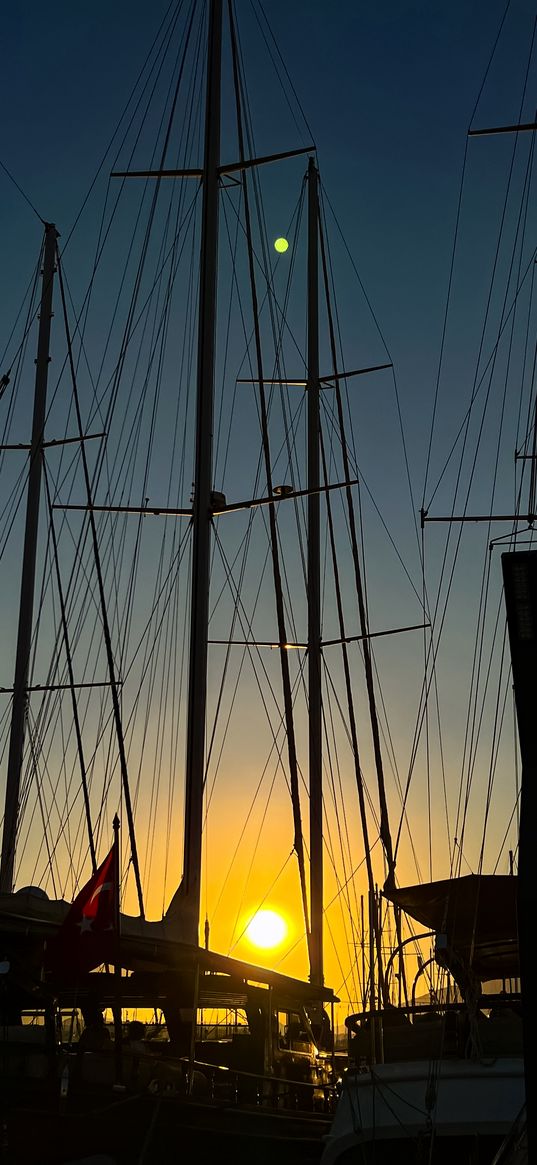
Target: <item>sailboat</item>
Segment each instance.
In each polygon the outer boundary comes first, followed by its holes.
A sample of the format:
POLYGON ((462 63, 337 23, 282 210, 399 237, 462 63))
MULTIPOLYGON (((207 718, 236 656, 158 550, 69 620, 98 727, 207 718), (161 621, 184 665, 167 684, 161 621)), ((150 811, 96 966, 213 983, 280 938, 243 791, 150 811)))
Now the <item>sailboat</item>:
MULTIPOLYGON (((350 369, 341 364, 336 319, 325 307, 329 340, 320 347, 320 288, 330 289, 331 273, 320 208, 319 177, 313 144, 261 156, 255 153, 238 35, 231 3, 227 38, 236 113, 235 158, 221 160, 223 1, 191 5, 181 41, 174 40, 181 4, 168 11, 144 85, 159 87, 164 52, 173 44, 178 66, 153 160, 114 166, 111 181, 123 193, 142 183, 148 217, 116 356, 105 338, 95 372, 88 357, 96 342, 89 308, 99 308, 97 274, 111 279, 118 261, 113 253, 108 269, 102 254, 116 208, 113 193, 105 206, 89 288, 74 315, 63 241, 55 224, 47 221, 22 338, 2 385, 9 423, 19 358, 38 324, 31 442, 4 442, 3 453, 27 458, 21 585, 6 748, 7 770, 0 881, 3 1148, 17 1162, 59 1163, 104 1153, 115 1162, 175 1160, 178 1140, 183 1151, 224 1152, 236 1159, 318 1160, 335 1098, 334 991, 324 984, 321 649, 341 647, 345 689, 353 708, 348 643, 361 643, 377 759, 379 750, 367 613, 353 491, 356 484, 344 433, 343 383, 389 365, 350 369), (304 914, 309 980, 211 949, 210 917, 202 919, 203 841, 217 771, 245 661, 251 662, 246 688, 266 680, 263 730, 243 694, 235 762, 240 768, 252 736, 260 735, 275 774, 283 771, 289 787, 292 849, 304 914), (299 208, 289 224, 296 233, 306 204, 307 352, 303 358, 274 287, 275 276, 263 250, 263 212, 256 170, 292 160, 303 167, 299 208), (223 433, 227 398, 216 405, 217 346, 228 347, 217 316, 217 292, 225 281, 242 330, 247 376, 237 376, 258 415, 260 453, 236 444, 227 471, 232 489, 243 478, 253 480, 252 493, 233 502, 215 483, 217 435, 223 433), (321 643, 321 496, 326 510, 332 555, 339 527, 349 527, 359 618, 349 629, 336 571, 337 635, 321 643), (155 865, 163 886, 168 876, 161 839, 176 820, 176 774, 185 743, 183 870, 158 920, 149 921, 137 822, 146 816, 145 874, 155 865), (306 506, 307 633, 301 637, 288 604, 290 571, 298 586, 301 545, 294 566, 282 565, 280 545, 286 508, 302 523, 306 506), (301 816, 297 693, 306 690, 310 885, 301 816), (307 440, 307 479, 278 482, 277 469, 294 472, 301 428, 307 440), (219 524, 238 513, 247 520, 231 552, 223 549, 219 524), (267 639, 255 630, 268 578, 273 599, 267 639), (321 394, 329 395, 333 441, 320 442, 321 394), (235 289, 244 237, 249 314, 235 289), (193 431, 192 493, 181 434, 193 431), (167 808, 156 826, 158 783, 168 781, 167 808), (222 275, 223 205, 227 207, 228 265, 222 275), (178 298, 174 279, 186 267, 189 295, 178 298), (148 527, 150 520, 171 530, 160 544, 148 527), (205 60, 205 103, 202 111, 196 87, 205 60), (142 545, 155 569, 151 583, 140 560, 142 545), (149 804, 137 804, 149 768, 149 804), (190 101, 178 124, 177 110, 185 88, 190 101), (155 223, 164 230, 161 243, 152 242, 155 223), (164 379, 172 385, 167 402, 161 400, 164 379), (274 417, 277 392, 283 402, 279 421, 274 417), (331 494, 342 499, 339 515, 331 506, 331 494), (225 663, 208 664, 224 647, 225 663), (246 550, 256 570, 248 577, 246 550)), ((351 740, 363 806, 353 718, 351 740)), ((121 316, 122 276, 112 323, 121 316)), ((129 271, 130 240, 121 221, 129 271)), ((15 509, 24 495, 14 483, 15 509)))
MULTIPOLYGON (((178 1152, 217 1152, 239 1160, 318 1160, 332 1116, 342 1059, 334 1043, 337 994, 324 984, 323 856, 332 858, 337 895, 351 914, 351 972, 357 1009, 347 1020, 352 1061, 326 1150, 328 1161, 355 1154, 401 1154, 401 1115, 390 1101, 400 1082, 389 1064, 402 1029, 384 1020, 409 991, 407 1011, 433 1020, 412 1026, 413 1056, 403 1030, 404 1074, 425 1099, 413 1124, 407 1117, 415 1095, 403 1098, 406 1143, 429 1152, 438 1111, 437 1039, 455 1049, 468 1043, 457 992, 470 990, 452 956, 490 957, 490 903, 471 877, 402 888, 395 881, 396 843, 389 826, 383 756, 385 742, 372 644, 386 629, 371 625, 358 514, 358 468, 345 424, 353 409, 343 392, 358 375, 389 376, 388 357, 343 361, 331 298, 332 269, 323 220, 318 166, 311 139, 280 153, 256 150, 233 5, 222 54, 223 2, 191 5, 179 40, 180 4, 170 9, 131 112, 132 141, 114 161, 89 285, 72 308, 68 243, 47 223, 27 321, 18 340, 22 353, 39 320, 32 444, 1 451, 12 461, 28 453, 28 504, 13 687, 6 693, 11 715, 0 902, 3 1041, 1 1061, 4 1145, 18 1163, 58 1165, 99 1153, 121 1163, 175 1160, 178 1152), (275 832, 267 830, 268 798, 259 812, 251 855, 264 845, 271 883, 299 889, 308 972, 302 979, 233 953, 249 919, 245 891, 222 855, 235 844, 238 795, 253 804, 265 775, 283 778, 275 832), (282 246, 298 256, 301 220, 308 218, 299 313, 289 305, 292 274, 270 262, 258 174, 273 173, 279 163, 300 178, 282 246), (415 949, 400 920, 407 909, 429 929, 447 936, 442 966, 450 968, 432 1000, 416 1002, 400 961, 390 951, 415 949), (353 891, 356 861, 336 793, 346 768, 354 785, 353 832, 360 818, 367 896, 353 891), (82 945, 96 889, 105 909, 94 966, 81 972, 73 931, 82 945), (214 900, 225 889, 237 920, 232 940, 221 954, 214 900), (372 852, 377 845, 393 910, 393 925, 381 924, 372 852), (329 770, 342 868, 328 833, 320 779, 329 770), (150 92, 165 97, 165 116, 153 120, 154 153, 143 135, 150 92), (231 792, 213 813, 225 748, 232 743, 231 792), (109 335, 99 341, 107 283, 119 288, 109 335), (185 769, 182 877, 176 879, 178 807, 185 769), (232 324, 241 334, 236 377, 226 376, 232 324), (121 193, 120 247, 105 259, 119 200, 121 193), (218 832, 216 870, 204 869, 209 831, 218 832), (289 842, 280 870, 270 851, 279 831, 289 842), (306 773, 310 815, 307 847, 300 812, 306 773), (233 140, 220 100, 231 91, 235 110, 233 140), (143 1017, 146 1038, 127 1038, 131 1016, 143 1017), (363 769, 377 773, 377 814, 363 769), (358 730, 357 695, 367 724, 369 747, 358 730), (162 73, 163 53, 174 56, 174 80, 162 73), (331 612, 321 631, 319 610, 322 590, 331 612), (64 965, 53 955, 71 930, 64 965), (38 1144, 28 1136, 28 1111, 35 1115, 38 1144), (307 307, 307 343, 296 343, 307 307), (460 902, 472 924, 460 934, 460 902), (231 67, 227 84, 220 75, 226 51, 231 67), (116 812, 123 840, 112 845, 116 812), (133 260, 132 236, 139 236, 141 257, 133 260), (206 907, 211 876, 219 892, 206 907), (227 422, 240 413, 238 439, 227 422), (204 59, 204 101, 198 100, 204 59)), ((454 1079, 472 1105, 466 1137, 501 1141, 523 1097, 523 1063, 518 1046, 509 1071, 461 1056, 454 1079), (471 1087, 488 1094, 491 1079, 501 1114, 495 1128, 475 1110, 471 1087)), ((502 933, 494 974, 515 982, 513 907, 516 879, 501 877, 502 933)), ((1 388, 7 417, 18 366, 15 357, 1 388)), ((16 469, 5 496, 22 502, 16 469)), ((389 631, 426 630, 422 608, 411 626, 389 631)))
MULTIPOLYGON (((533 1077, 533 957, 530 938, 534 916, 532 852, 535 757, 534 700, 537 659, 537 554, 535 548, 535 383, 533 370, 527 374, 524 351, 534 351, 535 327, 532 273, 535 263, 533 226, 525 231, 531 217, 535 121, 525 117, 523 108, 533 49, 531 43, 518 118, 511 123, 469 128, 450 280, 456 281, 471 163, 491 167, 486 180, 503 178, 500 218, 480 322, 476 361, 469 377, 468 407, 437 481, 420 513, 424 542, 438 521, 447 532, 442 563, 449 578, 444 596, 461 584, 470 607, 472 582, 478 582, 477 632, 470 657, 470 695, 462 752, 461 781, 448 876, 434 879, 431 834, 429 842, 430 876, 414 884, 398 884, 389 870, 378 910, 403 912, 405 934, 384 965, 371 959, 370 1006, 347 1018, 351 1064, 345 1074, 339 1104, 322 1159, 324 1165, 349 1165, 353 1162, 429 1161, 528 1162, 534 1154, 533 1077), (468 824, 470 800, 478 783, 483 817, 477 854, 471 855, 473 840, 468 824), (509 140, 501 156, 470 154, 484 137, 497 144, 500 134, 509 140), (512 484, 501 460, 514 443, 516 469, 513 505, 504 503, 512 484), (494 816, 493 793, 498 793, 507 817, 494 816), (513 690, 513 716, 510 731, 504 714, 513 690), (480 574, 471 565, 470 551, 483 566, 480 574), (492 475, 486 468, 493 449, 496 458, 492 475), (449 487, 444 475, 456 463, 449 487), (517 399, 524 402, 517 424, 517 399)), ((431 582, 426 573, 424 548, 424 591, 431 599, 432 642, 426 653, 423 714, 429 758, 434 732, 425 707, 430 694, 438 702, 439 664, 448 600, 440 597, 445 578, 431 582)), ((450 624, 459 655, 464 655, 462 628, 450 624)), ((446 816, 450 791, 443 773, 446 816)), ((494 218, 490 197, 483 221, 494 218)), ((457 306, 449 299, 447 312, 457 317, 457 306)), ((456 679, 462 688, 463 667, 459 666, 456 679)))

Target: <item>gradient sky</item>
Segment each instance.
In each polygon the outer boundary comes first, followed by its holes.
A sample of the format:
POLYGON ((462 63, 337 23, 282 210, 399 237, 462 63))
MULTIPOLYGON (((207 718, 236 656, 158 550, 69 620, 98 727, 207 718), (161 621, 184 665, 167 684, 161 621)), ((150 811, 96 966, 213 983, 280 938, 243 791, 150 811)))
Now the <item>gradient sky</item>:
MULTIPOLYGON (((315 138, 323 181, 395 364, 416 506, 421 505, 425 462, 466 133, 505 7, 504 0, 453 0, 449 3, 336 0, 267 0, 266 11, 315 138)), ((54 0, 45 7, 32 1, 10 7, 3 19, 3 111, 0 156, 45 219, 54 220, 66 238, 166 6, 133 0, 81 7, 54 0)), ((456 305, 450 326, 439 428, 433 448, 430 480, 435 482, 465 409, 490 266, 509 154, 505 142, 471 142, 461 232, 461 255, 455 278, 456 305)), ((359 464, 397 540, 416 586, 420 587, 417 547, 389 380, 360 382, 359 464)), ((517 122, 534 12, 531 0, 511 0, 502 36, 473 119, 473 126, 517 122)), ((0 350, 30 276, 41 237, 41 224, 0 170, 0 206, 3 225, 0 350)), ((419 696, 421 642, 406 640, 389 660, 386 645, 379 645, 379 666, 386 665, 385 691, 403 774, 409 758, 412 720, 419 696)), ((462 656, 467 673, 470 616, 464 579, 457 590, 443 689, 448 743, 454 747, 453 774, 460 762, 460 715, 464 704, 456 661, 462 656)), ((420 622, 419 606, 402 574, 388 587, 389 559, 380 552, 381 534, 373 527, 370 535, 380 566, 371 568, 375 625, 420 622)), ((353 345, 358 327, 364 363, 382 362, 386 351, 366 312, 350 265, 336 241, 338 292, 344 330, 353 345)), ((260 141, 267 152, 299 145, 292 120, 263 91, 251 100, 258 115, 260 141)), ((269 189, 269 231, 281 234, 294 203, 302 162, 290 172, 288 196, 269 189)), ((240 773, 220 807, 219 830, 231 837, 241 791, 240 773)), ((287 912, 297 875, 288 871, 269 905, 287 912)), ((267 887, 267 869, 253 876, 244 916, 267 887)), ((426 830, 426 794, 421 790, 412 806, 419 836, 426 830)), ((522 118, 532 118, 535 105, 535 62, 532 74, 522 118)), ((89 261, 83 235, 78 234, 68 261, 89 261)), ((208 877, 213 903, 218 894, 219 857, 208 877)), ((228 919, 240 896, 239 884, 229 883, 228 919)), ((443 545, 436 531, 431 534, 432 570, 443 545)), ((341 973, 332 955, 327 979, 337 981, 341 973)), ((449 480, 438 496, 439 513, 449 497, 449 480)), ((297 973, 304 967, 292 957, 282 968, 297 973)), ((215 929, 214 945, 225 948, 224 930, 215 929)), ((255 738, 255 721, 243 734, 255 738)), ((504 829, 498 820, 496 843, 504 829)), ((299 937, 295 915, 293 938, 299 937)))

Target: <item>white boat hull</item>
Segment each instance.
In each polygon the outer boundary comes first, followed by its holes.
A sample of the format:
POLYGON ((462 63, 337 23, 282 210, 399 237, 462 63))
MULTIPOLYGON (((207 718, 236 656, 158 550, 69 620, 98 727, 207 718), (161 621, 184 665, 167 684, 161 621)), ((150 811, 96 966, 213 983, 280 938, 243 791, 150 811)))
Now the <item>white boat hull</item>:
POLYGON ((333 1165, 367 1159, 367 1146, 374 1148, 379 1141, 415 1143, 419 1140, 454 1138, 501 1138, 508 1133, 523 1105, 525 1096, 523 1062, 521 1056, 491 1060, 395 1063, 377 1065, 373 1071, 350 1070, 344 1078, 343 1089, 322 1158, 322 1165, 333 1165))

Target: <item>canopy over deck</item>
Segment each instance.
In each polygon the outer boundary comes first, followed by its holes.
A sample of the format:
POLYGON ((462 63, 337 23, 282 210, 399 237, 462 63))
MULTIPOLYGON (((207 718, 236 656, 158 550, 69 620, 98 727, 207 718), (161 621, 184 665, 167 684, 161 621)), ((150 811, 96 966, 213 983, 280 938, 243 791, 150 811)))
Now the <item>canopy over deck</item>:
MULTIPOLYGON (((133 977, 122 980, 122 993, 127 995, 130 987, 136 995, 140 983, 148 982, 147 976, 185 976, 190 981, 196 969, 204 976, 210 976, 210 981, 224 998, 227 993, 244 995, 246 985, 260 985, 273 990, 282 1006, 325 1004, 339 1002, 330 988, 294 978, 249 962, 229 957, 185 942, 177 919, 168 917, 155 922, 120 914, 120 965, 134 973, 133 977)), ((12 894, 0 894, 0 933, 8 958, 14 958, 16 964, 25 964, 27 974, 37 981, 43 958, 43 943, 57 931, 69 909, 69 904, 61 900, 51 900, 41 892, 25 890, 12 894)), ((83 976, 85 987, 96 987, 95 972, 83 976)), ((64 988, 69 989, 69 980, 66 974, 64 988)), ((77 981, 81 987, 82 977, 77 981)))
POLYGON ((437 935, 437 959, 446 965, 458 982, 465 970, 481 981, 520 976, 517 919, 517 877, 505 875, 471 875, 402 888, 384 889, 385 896, 417 921, 437 935))

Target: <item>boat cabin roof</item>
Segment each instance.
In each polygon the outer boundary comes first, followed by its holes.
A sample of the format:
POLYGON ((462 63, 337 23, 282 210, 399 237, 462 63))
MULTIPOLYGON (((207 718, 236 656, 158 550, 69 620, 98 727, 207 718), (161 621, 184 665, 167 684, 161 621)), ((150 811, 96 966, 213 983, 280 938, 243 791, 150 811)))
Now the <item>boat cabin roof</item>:
POLYGON ((471 875, 407 887, 390 889, 385 886, 384 895, 427 929, 437 933, 437 954, 459 980, 461 968, 467 968, 481 981, 519 976, 519 957, 517 923, 517 875, 471 875))

